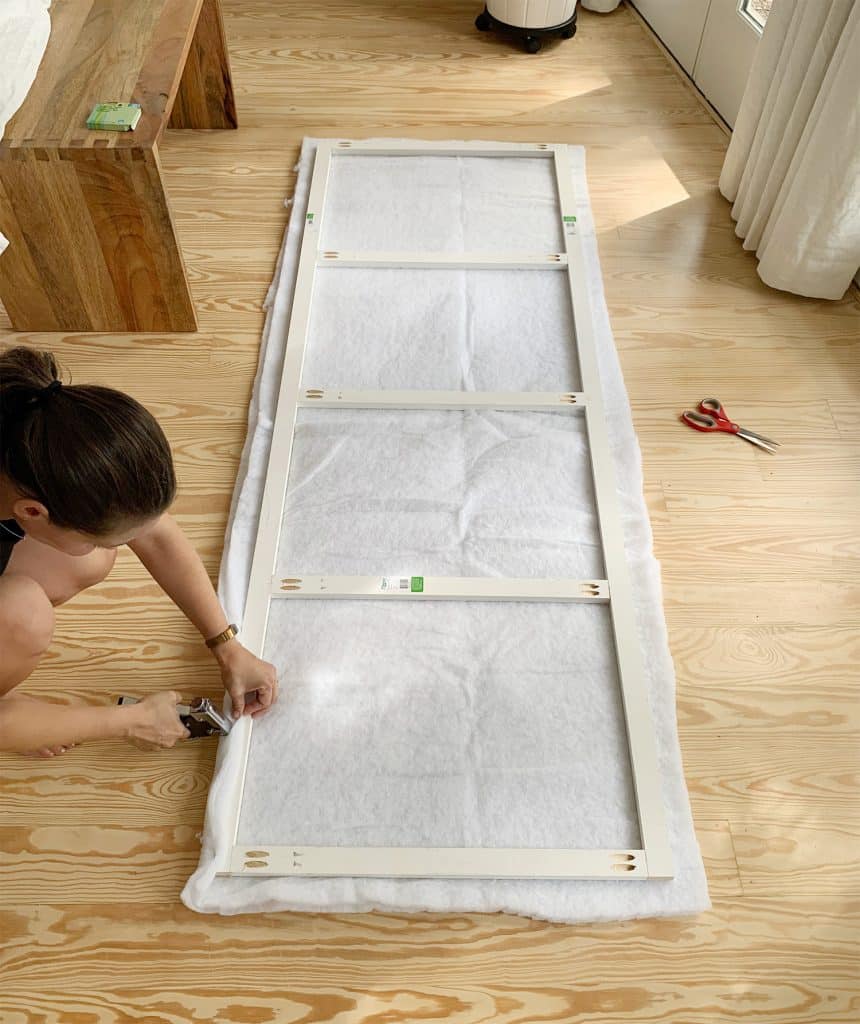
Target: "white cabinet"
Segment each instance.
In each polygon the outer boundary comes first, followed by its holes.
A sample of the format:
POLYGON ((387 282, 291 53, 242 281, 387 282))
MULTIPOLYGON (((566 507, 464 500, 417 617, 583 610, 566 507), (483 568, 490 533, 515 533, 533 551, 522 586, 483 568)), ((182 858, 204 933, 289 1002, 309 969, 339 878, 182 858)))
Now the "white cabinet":
POLYGON ((711 0, 693 75, 695 83, 728 124, 733 128, 760 35, 761 29, 745 12, 738 0, 711 0))
POLYGON ((707 17, 710 0, 634 0, 634 5, 668 49, 691 77, 707 17))
POLYGON ((770 9, 771 0, 633 0, 634 5, 668 49, 687 72, 711 104, 732 128, 735 121, 763 24, 770 9))

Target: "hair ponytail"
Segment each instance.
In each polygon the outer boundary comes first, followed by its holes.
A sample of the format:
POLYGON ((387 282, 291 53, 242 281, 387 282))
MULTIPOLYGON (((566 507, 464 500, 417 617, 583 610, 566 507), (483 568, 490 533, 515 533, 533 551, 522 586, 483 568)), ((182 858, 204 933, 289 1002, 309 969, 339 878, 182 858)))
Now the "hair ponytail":
POLYGON ((0 472, 20 493, 44 503, 54 524, 95 536, 104 535, 122 523, 146 520, 165 512, 175 497, 176 483, 169 445, 157 421, 140 403, 120 391, 94 385, 61 385, 59 369, 51 353, 20 347, 0 352, 0 472))

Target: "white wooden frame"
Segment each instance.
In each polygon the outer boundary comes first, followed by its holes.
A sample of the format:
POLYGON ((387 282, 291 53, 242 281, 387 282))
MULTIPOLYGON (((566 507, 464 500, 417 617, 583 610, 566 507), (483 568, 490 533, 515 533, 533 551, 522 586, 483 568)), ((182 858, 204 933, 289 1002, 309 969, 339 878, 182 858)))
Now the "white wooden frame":
POLYGON ((608 583, 604 580, 588 580, 476 577, 472 578, 409 576, 306 576, 286 577, 274 582, 269 598, 311 599, 316 598, 336 598, 426 601, 433 600, 523 601, 534 602, 609 603, 608 583))
POLYGON ((240 745, 241 768, 227 796, 231 847, 221 859, 218 873, 231 875, 322 876, 468 877, 638 880, 673 876, 655 736, 620 521, 611 452, 604 415, 582 241, 576 226, 576 199, 566 145, 473 143, 455 145, 416 141, 391 145, 345 141, 320 143, 315 156, 284 363, 243 624, 244 644, 262 656, 270 605, 273 599, 494 600, 599 602, 610 607, 642 849, 361 848, 239 844, 237 840, 253 720, 241 718, 227 742, 240 745), (585 416, 606 580, 561 580, 413 577, 405 587, 401 578, 292 575, 275 577, 278 542, 288 482, 297 409, 304 407, 335 409, 552 409, 585 416), (494 393, 430 391, 357 391, 301 387, 301 373, 308 336, 313 277, 317 266, 418 268, 551 269, 568 274, 582 392, 494 393), (553 160, 564 251, 542 255, 477 253, 451 254, 320 251, 318 242, 331 163, 352 154, 519 157, 553 160))

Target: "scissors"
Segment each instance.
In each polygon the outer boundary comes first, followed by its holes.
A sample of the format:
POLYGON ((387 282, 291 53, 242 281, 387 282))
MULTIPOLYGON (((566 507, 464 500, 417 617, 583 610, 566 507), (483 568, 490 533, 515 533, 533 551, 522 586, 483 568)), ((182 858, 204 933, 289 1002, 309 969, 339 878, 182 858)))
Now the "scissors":
POLYGON ((720 401, 716 398, 706 398, 699 404, 698 411, 685 410, 681 416, 682 421, 694 429, 704 432, 720 431, 735 434, 760 448, 773 454, 780 443, 761 435, 741 427, 730 419, 720 401))

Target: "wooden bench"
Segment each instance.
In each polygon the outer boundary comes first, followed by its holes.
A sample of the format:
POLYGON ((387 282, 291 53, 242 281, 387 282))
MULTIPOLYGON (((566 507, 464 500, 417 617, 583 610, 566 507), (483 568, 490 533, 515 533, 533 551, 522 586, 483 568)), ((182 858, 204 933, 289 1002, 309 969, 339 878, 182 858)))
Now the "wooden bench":
POLYGON ((69 331, 193 331, 198 327, 160 169, 158 143, 165 128, 235 128, 237 123, 227 52, 218 0, 54 0, 50 40, 28 98, 7 126, 0 148, 0 229, 11 243, 0 259, 0 297, 16 330, 69 331), (96 102, 140 102, 143 116, 132 132, 89 131, 85 119, 96 102))

